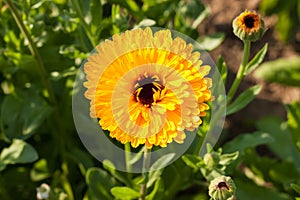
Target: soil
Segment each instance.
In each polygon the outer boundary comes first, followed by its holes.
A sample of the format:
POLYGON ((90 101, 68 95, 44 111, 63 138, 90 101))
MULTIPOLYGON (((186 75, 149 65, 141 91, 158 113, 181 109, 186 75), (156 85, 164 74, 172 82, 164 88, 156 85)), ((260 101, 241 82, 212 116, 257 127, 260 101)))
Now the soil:
MULTIPOLYGON (((241 61, 243 46, 242 42, 233 34, 231 24, 233 19, 246 9, 259 11, 259 6, 260 0, 243 1, 239 0, 203 0, 201 1, 211 9, 211 15, 199 26, 199 31, 201 35, 219 32, 224 32, 226 35, 224 42, 217 48, 209 53, 215 62, 220 54, 223 56, 228 66, 228 79, 226 87, 228 90, 234 79, 239 65, 241 61)), ((267 82, 254 78, 252 74, 251 74, 242 81, 237 93, 243 91, 251 86, 258 84, 263 85, 263 89, 254 101, 241 111, 228 117, 226 123, 230 133, 230 138, 254 129, 253 124, 256 120, 260 119, 265 116, 274 115, 281 117, 282 119, 286 119, 286 112, 284 106, 284 104, 300 100, 300 89, 295 87, 289 87, 267 82)), ((265 61, 274 60, 281 57, 285 57, 300 56, 300 51, 299 46, 300 40, 299 33, 298 33, 294 43, 286 44, 282 42, 278 39, 278 35, 274 27, 277 19, 276 16, 263 17, 268 30, 265 34, 262 39, 252 44, 250 59, 267 42, 269 45, 268 52, 265 58, 265 61)))

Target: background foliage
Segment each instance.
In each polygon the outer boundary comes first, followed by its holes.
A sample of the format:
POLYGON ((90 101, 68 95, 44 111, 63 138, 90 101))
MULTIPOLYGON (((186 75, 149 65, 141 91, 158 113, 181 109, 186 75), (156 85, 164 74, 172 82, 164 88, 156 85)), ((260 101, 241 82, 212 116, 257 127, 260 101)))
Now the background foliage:
MULTIPOLYGON (((36 187, 46 182, 52 188, 51 199, 136 199, 139 195, 139 187, 142 177, 138 174, 128 174, 115 170, 109 161, 102 165, 88 153, 77 136, 72 117, 71 98, 76 73, 82 62, 98 43, 114 34, 137 27, 156 26, 174 29, 195 39, 208 50, 216 48, 224 40, 224 33, 203 36, 198 34, 197 27, 210 13, 209 8, 196 0, 149 0, 137 1, 109 0, 105 1, 95 0, 27 0, 25 1, 12 1, 29 35, 30 39, 21 30, 12 14, 8 1, 0 1, 0 84, 0 102, 1 106, 0 117, 0 199, 8 200, 19 199, 36 199, 36 187), (32 44, 36 49, 32 50, 32 44)), ((208 183, 215 175, 227 175, 233 178, 237 186, 237 199, 252 199, 255 193, 255 199, 293 199, 300 194, 300 126, 300 103, 296 102, 286 105, 287 119, 283 119, 273 116, 267 117, 255 122, 256 131, 252 133, 245 133, 224 144, 218 150, 208 146, 206 156, 201 158, 190 150, 182 158, 166 168, 150 175, 148 199, 209 199, 207 192, 208 183), (257 146, 268 148, 269 154, 260 156, 257 146)), ((281 60, 263 63, 254 74, 269 81, 299 87, 300 62, 298 57, 292 60, 281 60)), ((262 1, 261 8, 266 14, 277 13, 280 18, 278 29, 283 39, 288 40, 300 19, 292 16, 296 12, 290 12, 296 8, 299 17, 299 3, 295 0, 283 7, 279 3, 270 5, 270 1, 262 1), (288 22, 290 26, 280 21, 288 22)), ((237 97, 228 108, 228 115, 240 110, 253 100, 260 90, 260 86, 254 86, 237 97)), ((248 65, 249 73, 261 63, 267 50, 266 45, 248 65)), ((226 61, 220 58, 217 64, 225 83, 227 75, 226 61)))

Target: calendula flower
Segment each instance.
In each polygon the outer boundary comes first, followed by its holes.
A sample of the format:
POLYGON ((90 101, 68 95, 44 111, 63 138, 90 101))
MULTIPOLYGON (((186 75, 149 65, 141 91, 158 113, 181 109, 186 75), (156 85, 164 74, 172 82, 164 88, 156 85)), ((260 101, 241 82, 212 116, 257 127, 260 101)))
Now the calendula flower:
POLYGON ((234 34, 242 40, 246 40, 255 41, 261 38, 265 31, 265 27, 264 22, 259 14, 258 14, 254 11, 250 11, 246 10, 233 20, 233 30, 234 34))
POLYGON ((209 196, 214 200, 231 200, 235 199, 235 195, 236 187, 231 177, 225 176, 221 176, 214 179, 210 182, 209 189, 209 196))
POLYGON ((90 116, 93 118, 98 118, 101 128, 110 132, 109 136, 119 141, 124 144, 130 142, 132 147, 137 147, 144 144, 150 149, 153 145, 157 146, 166 147, 168 143, 175 141, 179 143, 183 142, 186 136, 184 130, 192 131, 196 129, 202 122, 200 118, 206 115, 206 111, 210 108, 207 104, 212 98, 210 90, 212 83, 211 79, 206 77, 210 70, 210 66, 202 66, 199 52, 194 52, 192 44, 188 44, 182 39, 178 37, 173 39, 170 30, 162 30, 153 34, 150 28, 126 31, 125 33, 113 35, 111 40, 105 40, 96 47, 97 53, 90 56, 84 66, 87 81, 83 85, 88 89, 85 93, 85 97, 90 100, 90 116))

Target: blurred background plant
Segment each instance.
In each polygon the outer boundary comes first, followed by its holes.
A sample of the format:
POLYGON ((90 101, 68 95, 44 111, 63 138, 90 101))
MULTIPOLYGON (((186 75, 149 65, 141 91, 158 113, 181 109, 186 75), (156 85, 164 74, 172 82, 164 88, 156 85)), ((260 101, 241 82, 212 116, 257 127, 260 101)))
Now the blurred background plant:
MULTIPOLYGON (((137 27, 156 26, 173 29, 189 36, 198 41, 205 49, 210 51, 218 47, 225 38, 225 33, 199 34, 198 26, 210 15, 210 8, 197 0, 143 0, 139 1, 127 0, 63 0, 43 1, 31 0, 22 1, 2 0, 0 4, 0 81, 1 85, 0 94, 1 111, 0 116, 0 199, 8 200, 21 199, 36 199, 37 189, 45 182, 52 188, 48 199, 139 199, 139 187, 142 177, 138 174, 128 174, 116 170, 108 161, 102 165, 88 153, 77 135, 72 118, 72 91, 77 71, 82 62, 98 43, 114 34, 137 27)), ((287 111, 287 119, 272 116, 253 121, 255 131, 247 134, 240 134, 232 140, 224 138, 231 130, 225 127, 224 134, 215 150, 208 145, 206 155, 202 158, 191 149, 180 159, 171 165, 150 175, 147 199, 208 199, 208 184, 216 177, 225 175, 232 177, 237 188, 236 199, 253 199, 253 193, 256 199, 293 199, 300 194, 300 135, 300 102, 285 104, 287 111), (262 146, 266 151, 258 151, 262 146)), ((299 58, 274 61, 265 63, 255 72, 255 76, 273 82, 299 87, 300 62, 299 58)), ((260 7, 266 14, 275 14, 286 17, 290 19, 289 26, 279 21, 277 25, 282 39, 286 40, 296 34, 298 19, 291 10, 299 7, 298 0, 290 1, 287 6, 279 6, 280 0, 270 6, 269 1, 263 0, 260 7)), ((254 86, 235 98, 227 114, 233 114, 248 105, 262 88, 254 86)), ((227 71, 228 67, 222 57, 216 62, 223 78, 228 84, 227 71)), ((262 45, 253 62, 257 68, 266 54, 267 47, 262 45)))

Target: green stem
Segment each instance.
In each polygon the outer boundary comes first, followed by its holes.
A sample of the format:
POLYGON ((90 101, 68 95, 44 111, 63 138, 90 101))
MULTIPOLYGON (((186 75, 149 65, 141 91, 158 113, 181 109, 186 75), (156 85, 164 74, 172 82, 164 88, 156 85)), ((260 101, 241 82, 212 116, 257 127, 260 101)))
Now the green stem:
POLYGON ((244 49, 243 53, 242 62, 240 66, 236 77, 234 81, 232 86, 231 87, 227 96, 227 104, 228 106, 234 96, 238 87, 239 87, 241 81, 244 76, 245 68, 248 62, 249 58, 251 44, 250 40, 244 40, 244 49))
POLYGON ((129 141, 128 143, 127 143, 123 146, 125 146, 125 159, 126 165, 127 177, 130 184, 131 182, 131 166, 130 162, 131 158, 131 149, 129 141))
POLYGON ((146 148, 145 148, 144 152, 143 165, 143 176, 144 180, 142 185, 141 183, 140 192, 141 198, 140 196, 139 200, 144 200, 146 199, 147 191, 147 184, 149 177, 148 178, 149 174, 148 173, 150 164, 150 160, 151 158, 149 153, 152 151, 150 150, 146 148))
POLYGON ((49 80, 47 76, 47 73, 45 68, 41 57, 35 44, 32 39, 21 18, 17 9, 14 5, 11 0, 5 0, 6 4, 8 5, 17 24, 20 30, 28 42, 29 49, 35 60, 36 61, 40 77, 43 84, 47 91, 49 98, 50 103, 54 105, 57 103, 55 97, 49 80))
POLYGON ((77 14, 80 20, 80 22, 87 35, 87 37, 88 37, 90 41, 94 48, 97 44, 97 42, 93 36, 93 35, 89 26, 86 22, 85 20, 82 12, 80 6, 79 6, 77 1, 75 0, 71 0, 71 2, 75 11, 77 14))

